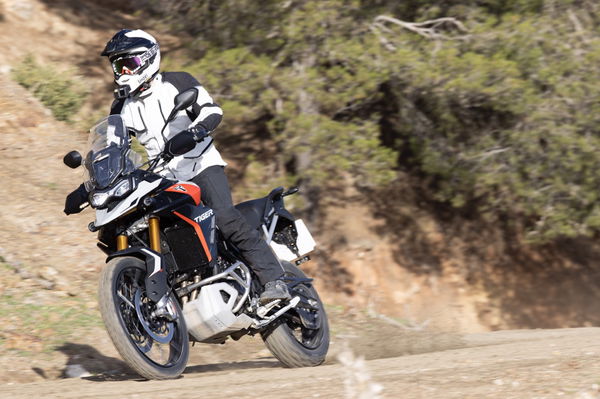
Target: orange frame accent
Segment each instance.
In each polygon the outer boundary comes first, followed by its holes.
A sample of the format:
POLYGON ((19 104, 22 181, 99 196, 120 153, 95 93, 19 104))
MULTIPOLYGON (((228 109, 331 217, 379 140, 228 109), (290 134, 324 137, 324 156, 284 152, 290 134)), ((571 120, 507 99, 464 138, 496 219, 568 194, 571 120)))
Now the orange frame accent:
POLYGON ((197 206, 200 204, 201 196, 201 189, 197 185, 188 183, 178 183, 169 187, 165 191, 178 193, 187 195, 191 196, 197 206), (179 186, 184 189, 183 190, 175 188, 179 186))

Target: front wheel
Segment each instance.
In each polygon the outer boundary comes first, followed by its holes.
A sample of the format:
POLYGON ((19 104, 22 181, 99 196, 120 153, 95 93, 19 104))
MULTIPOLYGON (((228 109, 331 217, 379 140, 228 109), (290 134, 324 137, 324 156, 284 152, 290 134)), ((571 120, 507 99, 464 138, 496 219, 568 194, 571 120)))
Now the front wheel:
POLYGON ((113 343, 125 362, 139 374, 148 379, 170 379, 178 377, 186 367, 189 351, 187 330, 180 306, 172 295, 169 299, 177 312, 177 318, 173 321, 153 316, 156 304, 146 296, 145 287, 146 266, 144 262, 134 257, 119 257, 108 262, 102 271, 99 283, 99 307, 106 328, 113 343))
POLYGON ((266 346, 275 357, 286 366, 291 368, 317 366, 324 362, 329 346, 329 329, 327 316, 322 303, 314 287, 310 283, 302 282, 294 285, 294 280, 306 279, 306 275, 297 267, 288 262, 282 262, 285 272, 284 280, 293 286, 290 291, 292 297, 300 295, 301 301, 296 308, 292 309, 280 318, 279 323, 275 328, 271 328, 261 334, 266 346))

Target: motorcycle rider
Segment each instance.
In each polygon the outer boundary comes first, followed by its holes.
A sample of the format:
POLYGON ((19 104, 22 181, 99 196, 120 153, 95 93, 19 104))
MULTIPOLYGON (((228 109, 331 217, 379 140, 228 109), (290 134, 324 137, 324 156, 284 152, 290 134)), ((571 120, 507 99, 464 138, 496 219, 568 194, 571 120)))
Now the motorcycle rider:
MULTIPOLYGON (((123 29, 115 34, 107 44, 101 55, 109 58, 117 87, 110 114, 120 114, 130 131, 145 148, 150 159, 157 157, 173 143, 172 138, 180 134, 192 136, 197 143, 194 149, 183 155, 173 156, 159 173, 167 178, 195 182, 201 189, 202 201, 215 212, 217 225, 224 236, 238 247, 265 288, 260 298, 262 304, 278 299, 287 300, 291 298, 286 285, 281 279, 284 271, 280 263, 258 231, 251 228, 241 214, 233 205, 230 189, 224 170, 226 163, 214 145, 213 140, 208 134, 217 128, 222 119, 222 110, 196 79, 186 72, 159 72, 160 60, 160 47, 154 37, 144 31, 123 29), (197 103, 182 112, 161 131, 174 105, 174 97, 181 92, 194 86, 198 91, 197 103)), ((83 185, 67 197, 65 208, 67 214, 81 212, 80 205, 87 202, 87 193, 83 185)))

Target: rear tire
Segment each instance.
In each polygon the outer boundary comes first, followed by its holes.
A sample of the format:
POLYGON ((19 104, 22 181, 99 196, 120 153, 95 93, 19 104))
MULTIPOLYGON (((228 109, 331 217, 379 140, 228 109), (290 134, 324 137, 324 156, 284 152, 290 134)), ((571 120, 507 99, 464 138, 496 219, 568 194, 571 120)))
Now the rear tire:
MULTIPOLYGON (((289 293, 294 297, 294 291, 298 290, 310 295, 315 302, 318 309, 314 314, 321 319, 317 329, 308 329, 298 321, 297 312, 295 318, 283 316, 279 319, 279 325, 273 329, 269 329, 261 334, 266 346, 270 351, 284 366, 292 368, 318 366, 324 362, 329 346, 329 329, 327 316, 322 303, 314 287, 310 284, 300 284, 289 293)), ((306 278, 305 274, 297 267, 288 262, 281 262, 285 270, 286 277, 306 278)), ((287 313, 292 313, 297 311, 293 309, 287 313)))
POLYGON ((182 312, 176 299, 171 295, 170 300, 179 315, 174 322, 146 317, 153 304, 146 297, 144 291, 144 280, 146 273, 145 262, 133 257, 120 257, 110 260, 101 272, 98 295, 100 311, 108 333, 117 350, 125 362, 144 378, 161 380, 177 378, 185 369, 189 354, 189 346, 187 330, 182 312), (160 360, 166 351, 165 362, 160 360), (139 307, 139 313, 135 307, 139 307))

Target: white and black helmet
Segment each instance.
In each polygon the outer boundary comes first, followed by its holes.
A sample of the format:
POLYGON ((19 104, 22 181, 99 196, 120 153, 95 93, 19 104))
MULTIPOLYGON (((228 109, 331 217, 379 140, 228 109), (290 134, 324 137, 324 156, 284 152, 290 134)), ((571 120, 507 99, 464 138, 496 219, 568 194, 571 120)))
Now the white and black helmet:
POLYGON ((153 36, 142 30, 131 30, 123 29, 115 34, 107 44, 100 56, 108 56, 112 66, 115 80, 119 88, 116 92, 118 98, 123 98, 133 94, 158 73, 160 64, 160 51, 158 43, 153 36))

